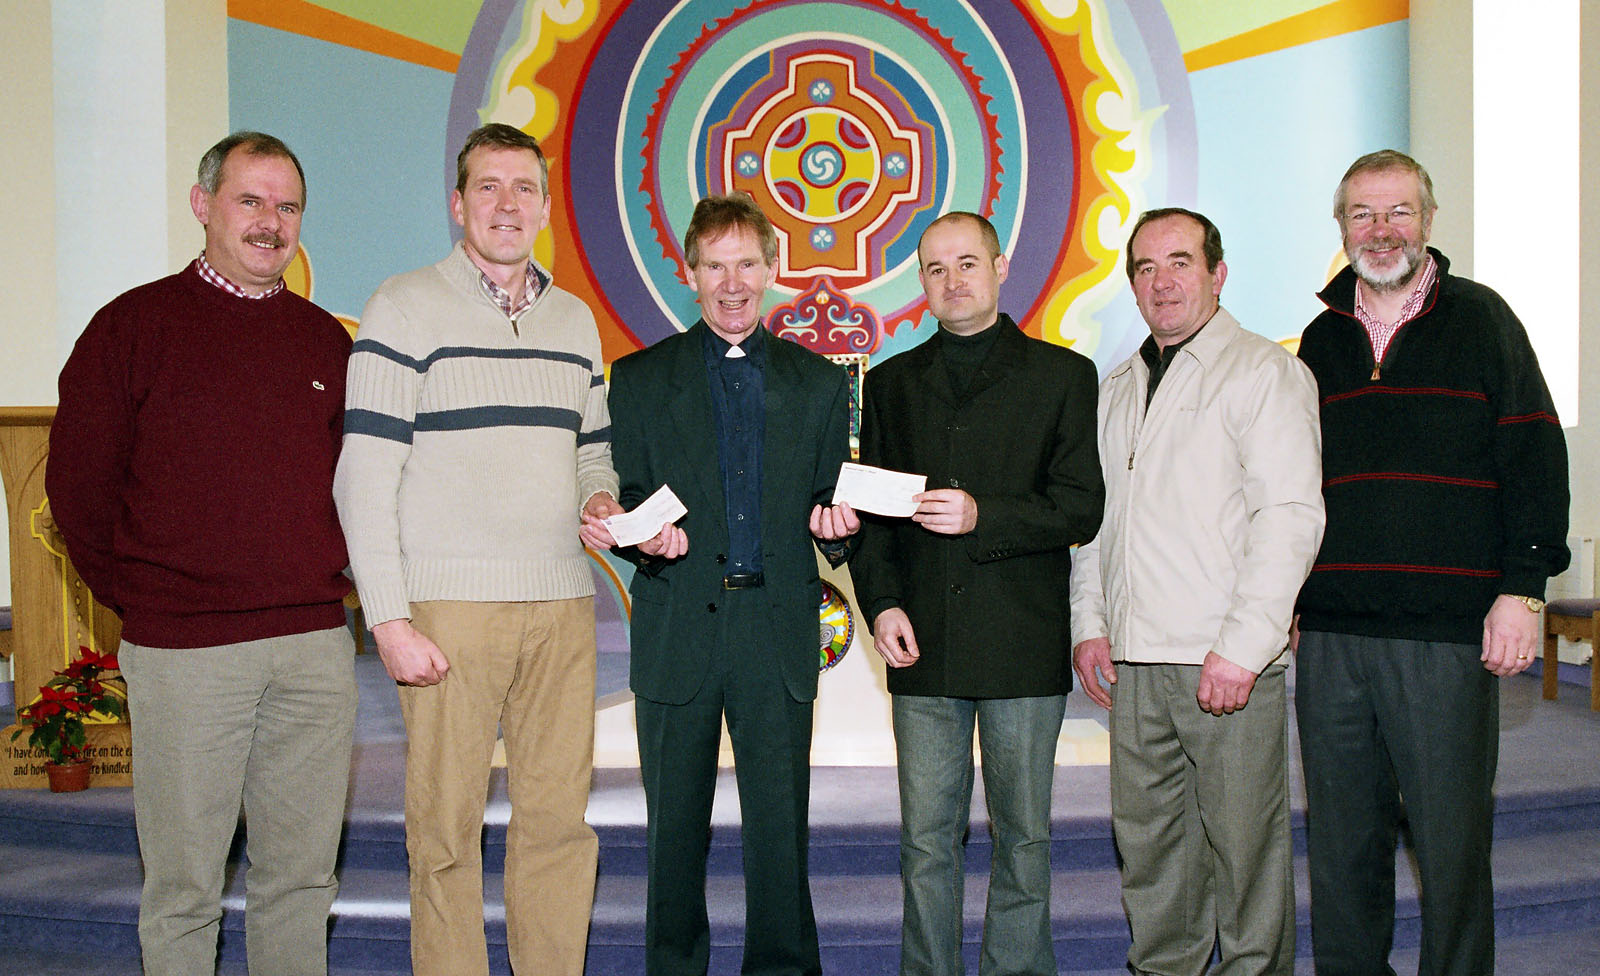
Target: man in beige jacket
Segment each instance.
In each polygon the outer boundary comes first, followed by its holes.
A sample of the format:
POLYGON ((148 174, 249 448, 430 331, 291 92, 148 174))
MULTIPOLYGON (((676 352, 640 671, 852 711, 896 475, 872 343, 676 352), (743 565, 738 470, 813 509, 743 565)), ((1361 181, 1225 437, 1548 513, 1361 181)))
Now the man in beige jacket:
POLYGON ((1226 272, 1218 229, 1202 215, 1174 208, 1142 214, 1130 238, 1126 267, 1141 314, 1152 332, 1136 355, 1113 369, 1100 387, 1098 439, 1108 498, 1099 534, 1073 562, 1071 611, 1075 669, 1086 694, 1110 711, 1112 814, 1133 941, 1128 960, 1137 974, 1201 973, 1220 941, 1218 976, 1293 973, 1295 928, 1286 774, 1285 648, 1294 600, 1315 556, 1324 524, 1316 389, 1308 370, 1281 346, 1243 329, 1218 303, 1226 272))

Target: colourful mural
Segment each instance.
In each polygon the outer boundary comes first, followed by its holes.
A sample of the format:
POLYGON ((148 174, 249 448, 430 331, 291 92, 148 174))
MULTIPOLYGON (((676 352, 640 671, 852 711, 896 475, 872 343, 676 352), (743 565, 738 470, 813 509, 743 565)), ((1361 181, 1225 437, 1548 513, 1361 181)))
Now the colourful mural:
MULTIPOLYGON (((1407 144, 1406 0, 1264 0, 1246 5, 1134 0, 435 0, 425 5, 368 0, 229 0, 230 111, 234 127, 269 130, 295 146, 308 172, 308 207, 291 284, 355 327, 366 299, 384 278, 440 259, 458 232, 446 209, 460 143, 482 121, 512 123, 539 138, 551 160, 553 214, 535 256, 596 312, 608 362, 690 325, 698 315, 679 243, 695 202, 704 195, 742 189, 760 202, 780 233, 779 271, 766 316, 776 334, 848 362, 856 375, 934 331, 916 277, 915 243, 928 222, 953 209, 989 215, 1011 261, 1001 305, 1031 333, 1086 353, 1104 370, 1128 355, 1147 333, 1125 285, 1120 258, 1128 227, 1143 209, 1177 204, 1206 212, 1222 228, 1230 271, 1223 303, 1251 329, 1290 342, 1319 307, 1313 296, 1338 258, 1338 237, 1327 214, 1331 191, 1349 160, 1370 149, 1407 144)), ((596 555, 601 604, 600 702, 626 687, 627 564, 596 555)))
POLYGON ((1376 146, 1406 144, 1406 5, 1403 0, 1269 1, 1246 5, 1117 0, 813 0, 443 0, 425 5, 359 0, 229 0, 232 122, 280 133, 302 154, 312 182, 304 242, 317 271, 315 299, 351 322, 384 276, 438 259, 455 231, 444 206, 460 141, 482 120, 508 121, 541 138, 552 158, 555 210, 537 255, 597 312, 609 360, 691 324, 696 310, 681 267, 681 235, 695 200, 708 193, 742 189, 760 201, 780 231, 780 270, 768 317, 779 333, 821 351, 885 357, 916 343, 932 329, 916 280, 915 242, 928 221, 952 208, 990 215, 1012 260, 1003 306, 1033 334, 1083 350, 1105 368, 1126 355, 1143 333, 1119 269, 1125 229, 1141 209, 1171 204, 1203 209, 1222 227, 1231 270, 1225 302, 1246 324, 1274 338, 1292 338, 1315 310, 1310 298, 1338 251, 1325 211, 1328 193, 1348 160, 1376 146))

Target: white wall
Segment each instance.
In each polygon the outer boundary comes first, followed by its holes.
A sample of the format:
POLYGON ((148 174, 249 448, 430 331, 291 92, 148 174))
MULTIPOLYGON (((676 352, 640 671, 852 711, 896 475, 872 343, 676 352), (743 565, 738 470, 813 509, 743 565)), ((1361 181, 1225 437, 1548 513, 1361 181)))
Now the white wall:
POLYGON ((6 65, 0 78, 5 94, 0 100, 0 169, 10 186, 0 196, 0 257, 0 349, 4 349, 5 381, 0 384, 0 407, 55 402, 56 344, 55 276, 56 272, 54 140, 53 77, 50 4, 11 0, 5 4, 5 29, 0 31, 0 63, 6 65))
MULTIPOLYGON (((95 308, 130 286, 170 273, 197 254, 203 239, 186 201, 200 155, 228 130, 226 0, 2 0, 0 6, 0 170, 10 182, 0 204, 0 362, 4 362, 0 406, 47 405, 56 403, 55 380, 63 359, 95 308)), ((0 604, 10 603, 9 552, 0 544, 0 604)), ((0 681, 9 678, 9 667, 0 662, 0 681)))
MULTIPOLYGON (((1434 178, 1441 208, 1434 229, 1433 242, 1452 258, 1452 270, 1476 278, 1480 273, 1473 240, 1479 229, 1474 210, 1498 204, 1535 216, 1542 211, 1579 215, 1576 259, 1564 273, 1547 275, 1547 287, 1577 291, 1578 348, 1567 353, 1578 361, 1578 424, 1567 428, 1572 498, 1571 523, 1573 534, 1600 536, 1600 341, 1600 132, 1583 122, 1600 109, 1600 60, 1581 59, 1578 81, 1578 109, 1570 123, 1579 129, 1577 191, 1547 190, 1541 179, 1543 157, 1548 151, 1538 129, 1528 129, 1521 117, 1504 118, 1504 139, 1518 146, 1526 161, 1517 176, 1497 179, 1494 185, 1479 185, 1475 164, 1476 127, 1487 124, 1480 115, 1475 126, 1473 17, 1462 0, 1413 0, 1410 6, 1412 69, 1412 151, 1434 178)), ((1578 51, 1593 50, 1600 37, 1600 3, 1580 3, 1578 51)), ((1535 253, 1550 245, 1533 222, 1519 224, 1520 244, 1535 253)), ((1506 82, 1539 98, 1541 78, 1525 74, 1506 82)), ((1486 271, 1481 280, 1498 288, 1486 271)), ((1493 0, 1481 0, 1482 4, 1503 8, 1493 0)))

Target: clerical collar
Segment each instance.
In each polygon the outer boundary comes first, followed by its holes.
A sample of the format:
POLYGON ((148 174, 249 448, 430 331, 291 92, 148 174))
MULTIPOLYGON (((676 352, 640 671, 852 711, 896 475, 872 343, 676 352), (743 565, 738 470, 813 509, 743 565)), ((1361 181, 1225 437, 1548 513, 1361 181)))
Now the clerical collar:
POLYGON ((709 344, 707 348, 714 360, 748 358, 754 364, 760 364, 764 359, 765 326, 760 324, 738 345, 731 344, 708 325, 706 333, 709 344))

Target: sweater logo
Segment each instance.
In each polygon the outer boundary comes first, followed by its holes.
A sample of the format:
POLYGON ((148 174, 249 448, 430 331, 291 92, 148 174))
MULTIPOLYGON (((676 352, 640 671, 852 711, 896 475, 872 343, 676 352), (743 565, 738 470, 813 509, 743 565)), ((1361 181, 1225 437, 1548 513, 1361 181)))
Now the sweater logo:
POLYGON ((317 380, 313 380, 312 383, 313 388, 320 391, 325 390, 325 386, 322 382, 317 380))

